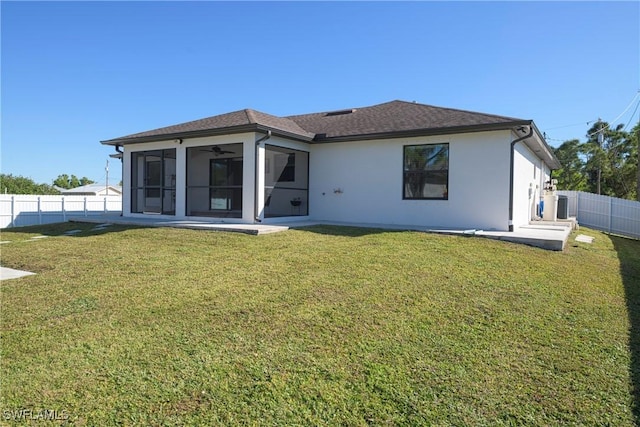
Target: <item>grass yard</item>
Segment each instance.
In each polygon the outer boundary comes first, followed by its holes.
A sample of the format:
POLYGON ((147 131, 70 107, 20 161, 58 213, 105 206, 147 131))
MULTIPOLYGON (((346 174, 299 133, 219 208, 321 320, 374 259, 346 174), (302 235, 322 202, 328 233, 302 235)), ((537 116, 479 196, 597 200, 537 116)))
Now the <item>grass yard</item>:
POLYGON ((582 229, 580 233, 595 236, 595 244, 573 243, 561 253, 479 238, 321 226, 258 237, 232 233, 113 226, 103 231, 93 231, 90 224, 60 224, 2 231, 2 266, 37 272, 35 276, 1 282, 1 408, 5 423, 55 412, 59 424, 98 426, 125 425, 542 425, 599 425, 632 426, 638 422, 640 379, 640 242, 582 229), (69 229, 83 229, 73 237, 60 236, 69 229))

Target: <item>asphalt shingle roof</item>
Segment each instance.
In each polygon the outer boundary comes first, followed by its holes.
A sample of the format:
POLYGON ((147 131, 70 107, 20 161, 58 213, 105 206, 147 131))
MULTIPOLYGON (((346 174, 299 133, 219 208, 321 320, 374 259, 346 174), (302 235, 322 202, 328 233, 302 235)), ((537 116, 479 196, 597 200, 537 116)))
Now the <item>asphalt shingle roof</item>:
POLYGON ((325 112, 279 117, 254 110, 246 109, 188 122, 129 135, 102 142, 113 145, 117 144, 194 136, 200 136, 261 130, 272 130, 273 132, 303 140, 320 142, 341 139, 373 137, 398 133, 415 132, 432 133, 451 131, 477 130, 492 126, 505 128, 530 121, 515 118, 421 104, 397 100, 372 106, 331 112, 325 112))
POLYGON ((344 114, 337 112, 305 114, 287 117, 305 129, 316 134, 318 139, 343 137, 423 130, 445 129, 486 125, 511 124, 524 120, 514 118, 433 106, 397 100, 368 107, 344 110, 344 114))
POLYGON ((245 109, 237 111, 214 116, 170 126, 133 134, 106 141, 107 142, 125 140, 148 139, 152 137, 165 137, 169 136, 174 137, 191 133, 240 128, 245 128, 255 125, 259 125, 284 131, 285 132, 305 137, 310 140, 314 135, 306 131, 294 122, 288 119, 271 115, 250 109, 245 109))

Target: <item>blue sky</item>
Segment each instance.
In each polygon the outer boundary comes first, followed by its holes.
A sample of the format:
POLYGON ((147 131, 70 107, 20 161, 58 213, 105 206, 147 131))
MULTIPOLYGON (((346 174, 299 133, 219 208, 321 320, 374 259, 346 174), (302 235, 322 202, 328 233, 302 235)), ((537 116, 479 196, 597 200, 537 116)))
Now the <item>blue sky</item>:
MULTIPOLYGON (((114 148, 102 146, 98 141, 250 107, 278 116, 371 105, 397 99, 534 120, 555 147, 565 139, 584 138, 590 119, 613 120, 630 107, 615 123, 637 122, 638 115, 631 116, 640 97, 640 2, 330 2, 15 2, 1 1, 1 172, 26 176, 48 184, 62 172, 105 182, 105 163, 114 148)), ((120 162, 111 161, 110 182, 121 180, 120 162)))

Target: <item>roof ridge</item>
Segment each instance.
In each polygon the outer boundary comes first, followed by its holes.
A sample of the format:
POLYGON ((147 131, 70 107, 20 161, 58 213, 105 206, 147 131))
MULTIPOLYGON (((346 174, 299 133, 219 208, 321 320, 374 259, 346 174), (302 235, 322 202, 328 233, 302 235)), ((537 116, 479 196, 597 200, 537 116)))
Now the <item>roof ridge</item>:
POLYGON ((246 115, 249 122, 249 123, 253 124, 257 123, 257 120, 254 113, 254 110, 247 108, 245 108, 244 111, 246 115))

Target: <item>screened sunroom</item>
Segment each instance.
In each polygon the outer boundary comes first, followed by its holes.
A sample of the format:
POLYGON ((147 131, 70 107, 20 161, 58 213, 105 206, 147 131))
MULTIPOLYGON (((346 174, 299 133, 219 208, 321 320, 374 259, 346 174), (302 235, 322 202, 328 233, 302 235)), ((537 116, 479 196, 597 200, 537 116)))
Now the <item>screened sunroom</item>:
POLYGON ((186 148, 186 216, 192 216, 222 218, 242 218, 243 190, 243 143, 235 143, 227 144, 192 147, 186 148))
POLYGON ((280 147, 266 144, 265 149, 265 155, 264 218, 291 216, 308 216, 309 202, 308 188, 309 180, 309 152, 280 147))

